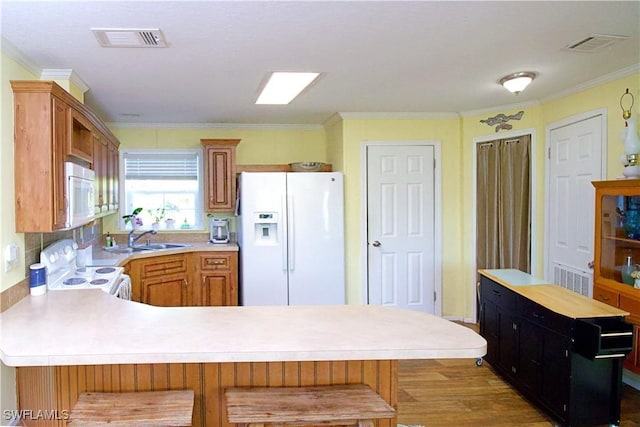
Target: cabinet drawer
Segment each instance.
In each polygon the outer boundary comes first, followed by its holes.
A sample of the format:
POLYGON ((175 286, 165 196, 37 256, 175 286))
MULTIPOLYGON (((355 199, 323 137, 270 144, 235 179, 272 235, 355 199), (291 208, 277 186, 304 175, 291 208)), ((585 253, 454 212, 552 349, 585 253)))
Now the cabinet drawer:
POLYGON ((593 319, 580 319, 576 321, 574 336, 574 348, 576 352, 590 359, 605 358, 624 358, 627 353, 631 352, 633 345, 633 325, 625 322, 623 320, 612 318, 597 318, 593 319))
POLYGON ((187 271, 187 263, 185 255, 178 255, 176 256, 164 256, 153 259, 153 261, 144 262, 141 267, 141 277, 145 278, 178 273, 183 273, 187 271))
POLYGON ((555 331, 563 335, 567 336, 571 335, 572 320, 566 317, 552 311, 524 297, 518 298, 518 314, 526 320, 538 325, 555 331))
POLYGON ((619 294, 616 292, 596 286, 594 286, 593 295, 593 299, 594 299, 617 308, 619 305, 619 294))
POLYGON ((507 308, 510 310, 515 309, 517 294, 503 286, 484 277, 481 277, 481 298, 484 298, 495 303, 500 307, 507 308))
POLYGON ((623 310, 627 311, 631 314, 627 318, 627 320, 633 323, 640 324, 640 299, 636 299, 626 295, 621 294, 619 297, 619 308, 623 310))
POLYGON ((230 270, 232 264, 231 260, 232 254, 218 254, 214 255, 200 255, 200 270, 230 270))

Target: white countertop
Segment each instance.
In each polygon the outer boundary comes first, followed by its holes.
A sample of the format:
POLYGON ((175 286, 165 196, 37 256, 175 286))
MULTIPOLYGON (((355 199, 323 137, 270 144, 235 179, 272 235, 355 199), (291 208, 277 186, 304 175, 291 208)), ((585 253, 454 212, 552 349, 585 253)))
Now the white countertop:
POLYGON ((75 290, 71 291, 51 291, 42 296, 28 296, 0 315, 0 358, 8 366, 34 366, 132 363, 180 363, 213 362, 424 359, 445 358, 478 358, 486 354, 486 341, 470 329, 435 316, 404 310, 374 306, 212 307, 157 307, 118 299, 99 290, 75 290))

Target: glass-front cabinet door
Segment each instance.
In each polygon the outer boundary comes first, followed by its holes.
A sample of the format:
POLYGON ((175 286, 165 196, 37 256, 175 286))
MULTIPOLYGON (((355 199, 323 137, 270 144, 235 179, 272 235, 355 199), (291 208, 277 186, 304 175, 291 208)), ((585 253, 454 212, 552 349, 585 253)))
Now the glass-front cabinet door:
POLYGON ((596 232, 594 281, 612 281, 633 287, 635 283, 633 271, 637 270, 640 275, 640 180, 620 180, 618 181, 606 181, 593 183, 596 188, 596 232))

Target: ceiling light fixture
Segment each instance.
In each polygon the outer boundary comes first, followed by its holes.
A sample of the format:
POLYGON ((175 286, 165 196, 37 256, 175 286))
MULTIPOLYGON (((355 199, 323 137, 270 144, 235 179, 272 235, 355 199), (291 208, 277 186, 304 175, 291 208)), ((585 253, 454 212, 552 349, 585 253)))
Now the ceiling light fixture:
POLYGON ((508 90, 516 95, 526 88, 537 75, 533 72, 517 72, 504 77, 499 80, 499 84, 503 86, 508 90))
POLYGON ((306 88, 317 79, 320 73, 312 72, 273 72, 262 90, 255 103, 258 104, 288 104, 306 88))

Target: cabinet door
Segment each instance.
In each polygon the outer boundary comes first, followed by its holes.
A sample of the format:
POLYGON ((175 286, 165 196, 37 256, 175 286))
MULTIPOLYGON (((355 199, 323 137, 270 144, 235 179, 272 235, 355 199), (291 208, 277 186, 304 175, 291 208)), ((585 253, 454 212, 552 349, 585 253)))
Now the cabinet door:
POLYGON ((569 338, 545 329, 543 337, 542 373, 541 377, 540 398, 551 410, 564 419, 568 410, 569 395, 571 378, 570 349, 571 344, 569 338))
POLYGON ((201 282, 202 286, 201 293, 201 300, 199 305, 206 306, 237 306, 237 293, 235 286, 231 277, 231 273, 227 272, 219 272, 217 273, 203 273, 201 276, 201 282))
MULTIPOLYGON (((64 164, 66 160, 67 152, 68 124, 69 107, 61 100, 52 96, 53 128, 53 157, 52 161, 53 191, 53 229, 61 229, 65 227, 66 223, 66 192, 64 164)), ((42 206, 37 208, 42 210, 42 206)))
POLYGON ((191 305, 188 299, 188 280, 182 275, 177 275, 154 279, 142 279, 142 302, 149 305, 169 307, 178 307, 191 305))
POLYGON ((510 314, 498 308, 499 345, 498 343, 498 363, 504 370, 506 374, 513 377, 518 374, 519 369, 516 358, 517 354, 518 336, 518 325, 510 314))
POLYGON ((518 380, 524 390, 538 397, 540 389, 542 360, 543 338, 543 329, 527 321, 523 320, 520 322, 519 341, 519 350, 518 361, 519 371, 518 380))
POLYGON ((96 213, 106 212, 106 195, 105 190, 107 179, 106 173, 107 167, 107 153, 106 140, 98 133, 93 133, 93 154, 93 169, 95 173, 94 188, 95 186, 95 205, 96 213))
POLYGON ((240 140, 234 139, 225 140, 221 139, 202 139, 201 142, 205 147, 205 206, 207 211, 216 212, 226 212, 233 211, 235 206, 235 188, 236 184, 235 169, 235 153, 236 147, 240 140))
POLYGON ((498 350, 498 314, 496 305, 489 301, 485 301, 482 305, 481 315, 480 332, 487 342, 487 353, 485 357, 486 361, 493 365, 497 364, 498 356, 497 352, 498 350))
POLYGON ((119 207, 119 151, 118 146, 114 143, 110 141, 108 148, 108 156, 107 187, 107 202, 109 211, 117 211, 119 207))

